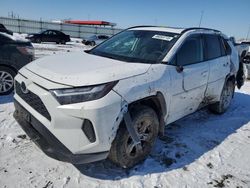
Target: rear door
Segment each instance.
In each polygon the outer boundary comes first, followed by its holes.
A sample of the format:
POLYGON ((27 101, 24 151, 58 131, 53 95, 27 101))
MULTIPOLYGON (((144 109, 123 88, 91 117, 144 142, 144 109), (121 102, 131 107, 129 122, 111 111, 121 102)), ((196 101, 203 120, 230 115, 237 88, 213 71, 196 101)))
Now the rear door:
POLYGON ((229 74, 230 70, 230 56, 226 54, 225 46, 223 45, 221 37, 219 35, 211 34, 204 34, 203 37, 204 37, 205 45, 205 59, 209 64, 210 69, 210 73, 208 79, 208 87, 206 93, 206 97, 210 100, 212 101, 218 99, 218 96, 219 97, 225 81, 226 76, 229 74))
POLYGON ((172 98, 170 106, 169 119, 168 121, 169 123, 178 119, 197 110, 197 109, 204 98, 205 92, 207 86, 209 71, 209 66, 207 62, 204 62, 204 55, 203 40, 201 35, 192 35, 186 39, 176 54, 174 59, 174 63, 176 67, 170 70, 171 77, 172 91, 172 98))

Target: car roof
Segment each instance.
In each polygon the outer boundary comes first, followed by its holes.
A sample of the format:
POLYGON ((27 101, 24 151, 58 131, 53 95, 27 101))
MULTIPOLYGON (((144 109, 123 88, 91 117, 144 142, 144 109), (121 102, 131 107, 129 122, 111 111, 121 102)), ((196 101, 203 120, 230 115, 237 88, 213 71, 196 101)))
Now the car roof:
POLYGON ((0 35, 4 36, 12 40, 16 40, 16 38, 11 35, 8 34, 3 32, 0 32, 0 35))
POLYGON ((41 32, 50 31, 58 32, 63 33, 61 31, 53 29, 46 29, 48 30, 44 30, 41 32))
POLYGON ((196 30, 200 30, 203 31, 201 30, 205 31, 203 30, 209 31, 220 32, 220 31, 213 29, 207 28, 195 27, 185 28, 171 27, 155 26, 134 26, 136 27, 127 28, 130 30, 141 30, 156 31, 169 32, 171 33, 182 34, 188 31, 196 30))
POLYGON ((153 31, 157 31, 168 32, 181 34, 181 32, 185 29, 183 28, 178 28, 170 27, 166 27, 150 26, 137 26, 135 27, 129 28, 129 30, 142 30, 153 31))

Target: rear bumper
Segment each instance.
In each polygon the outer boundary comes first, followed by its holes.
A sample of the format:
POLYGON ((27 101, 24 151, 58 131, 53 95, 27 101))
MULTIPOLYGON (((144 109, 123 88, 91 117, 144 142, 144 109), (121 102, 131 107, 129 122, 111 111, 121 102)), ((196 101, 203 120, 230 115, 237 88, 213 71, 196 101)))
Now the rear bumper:
POLYGON ((72 163, 73 164, 79 164, 88 163, 101 160, 107 158, 109 151, 96 153, 84 154, 74 154, 61 143, 46 127, 31 114, 18 102, 14 100, 15 109, 16 109, 14 113, 14 117, 19 124, 26 133, 37 146, 46 154, 51 157, 58 160, 72 163), (25 113, 29 115, 29 121, 28 121, 21 115, 20 114, 25 111, 25 113))

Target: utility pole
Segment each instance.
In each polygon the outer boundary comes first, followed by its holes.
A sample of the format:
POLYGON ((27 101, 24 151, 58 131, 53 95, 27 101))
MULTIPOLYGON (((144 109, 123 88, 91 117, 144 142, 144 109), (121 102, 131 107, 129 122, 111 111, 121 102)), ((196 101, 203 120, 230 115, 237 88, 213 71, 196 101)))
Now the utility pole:
POLYGON ((201 15, 199 25, 200 28, 202 22, 204 11, 201 11, 201 15))
POLYGON ((249 28, 247 33, 246 40, 247 41, 249 36, 250 30, 250 26, 249 24, 249 28))

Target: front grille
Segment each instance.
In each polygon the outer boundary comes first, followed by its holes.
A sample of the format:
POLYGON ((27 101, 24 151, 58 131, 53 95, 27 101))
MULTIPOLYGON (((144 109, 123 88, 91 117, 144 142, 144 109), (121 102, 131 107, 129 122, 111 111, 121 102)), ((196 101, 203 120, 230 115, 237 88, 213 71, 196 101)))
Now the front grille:
POLYGON ((30 91, 28 91, 28 93, 22 91, 20 83, 16 82, 15 83, 15 90, 17 95, 19 96, 28 104, 35 110, 50 121, 51 121, 51 117, 48 111, 45 106, 41 100, 37 95, 30 91))

